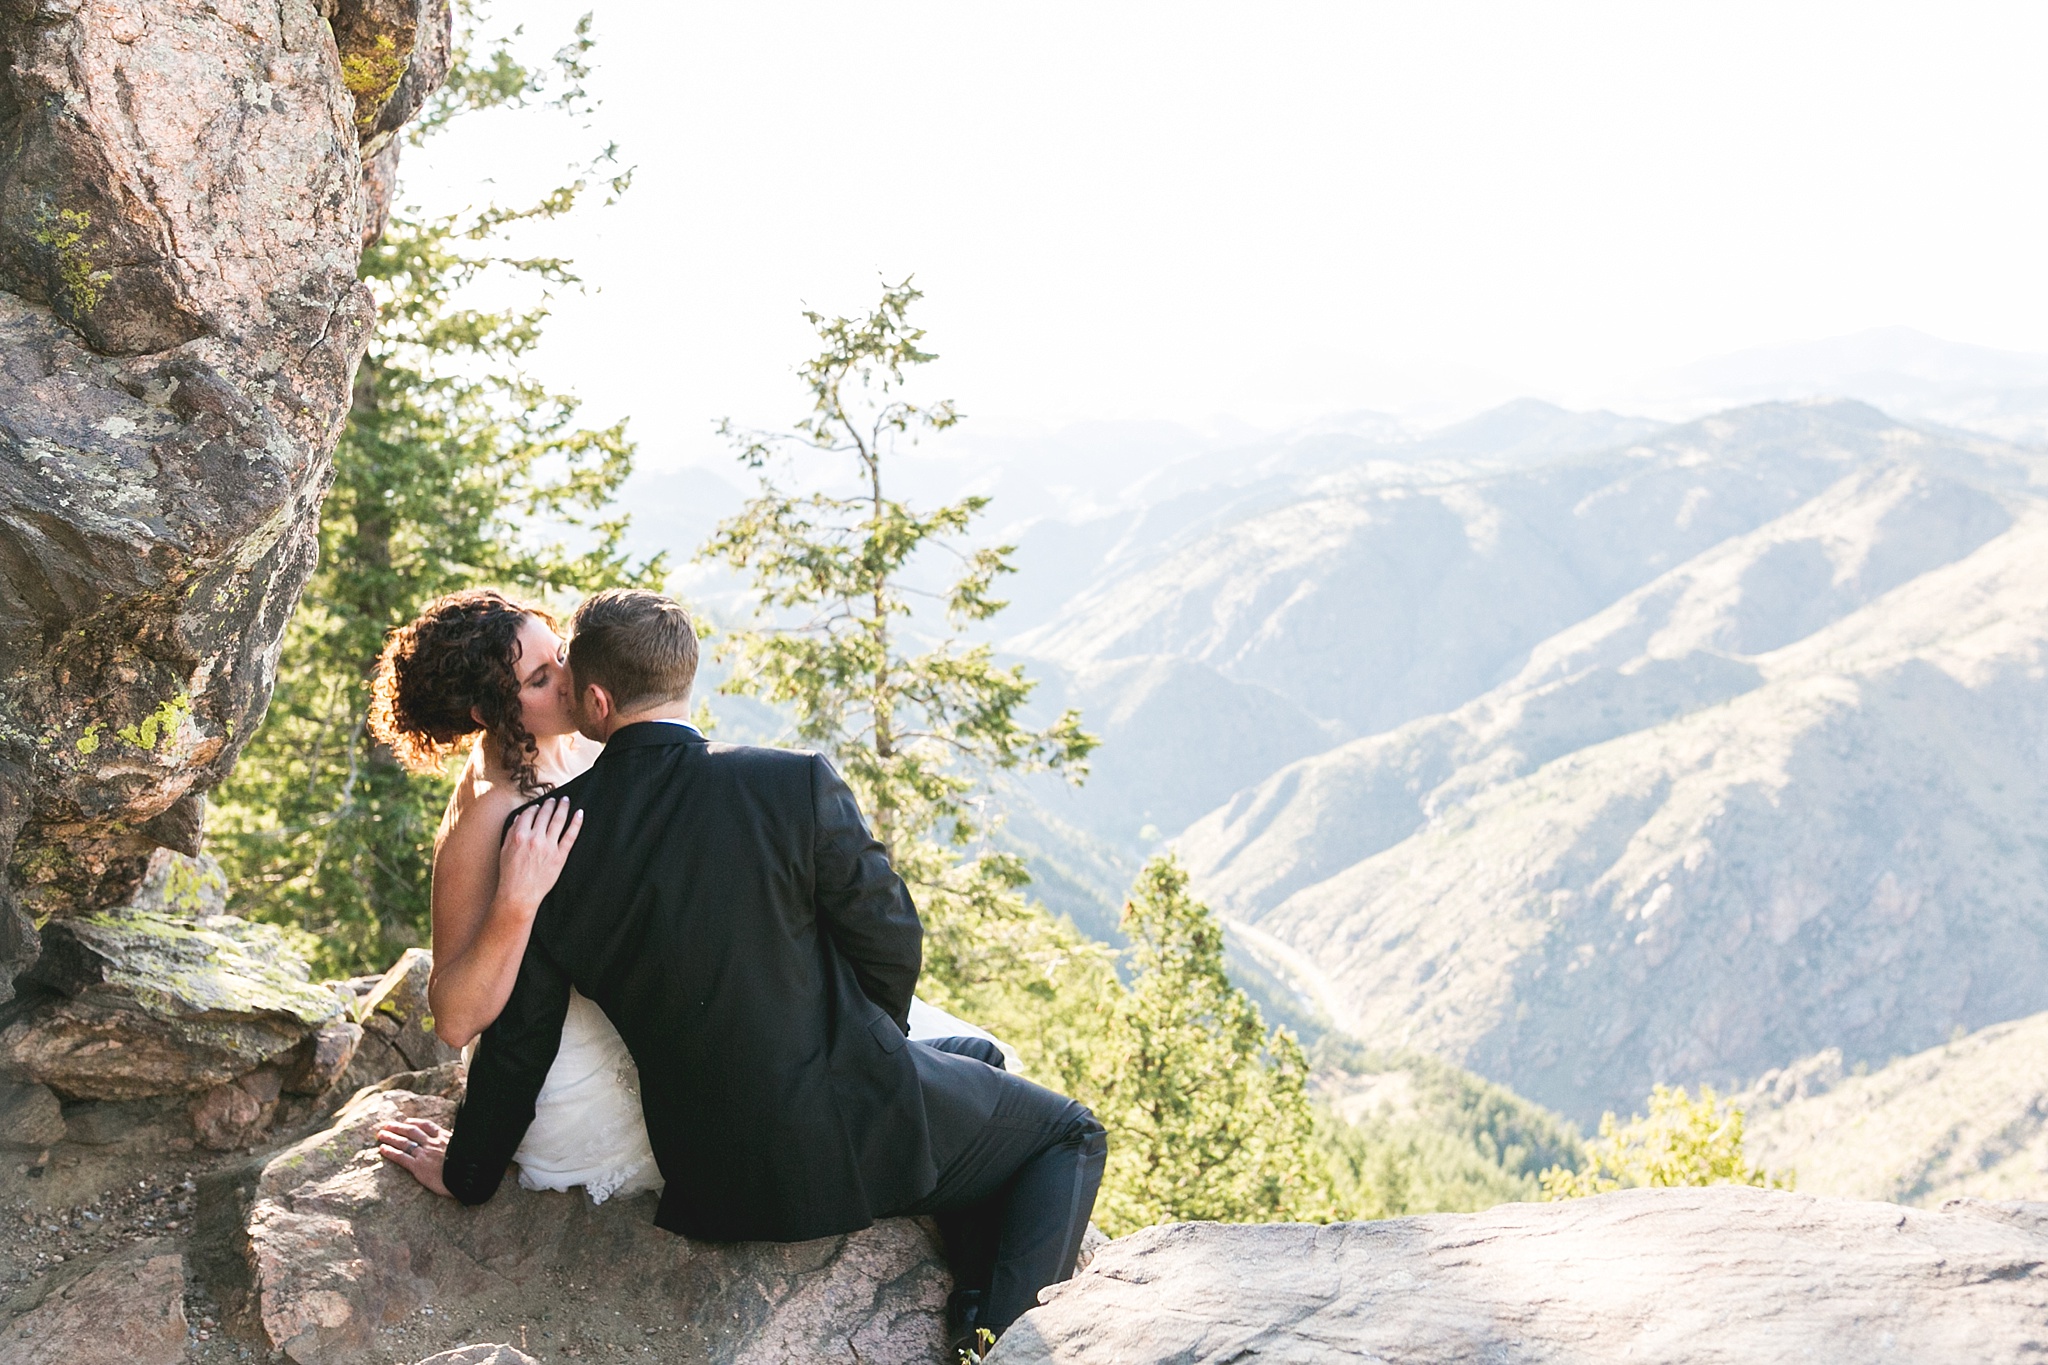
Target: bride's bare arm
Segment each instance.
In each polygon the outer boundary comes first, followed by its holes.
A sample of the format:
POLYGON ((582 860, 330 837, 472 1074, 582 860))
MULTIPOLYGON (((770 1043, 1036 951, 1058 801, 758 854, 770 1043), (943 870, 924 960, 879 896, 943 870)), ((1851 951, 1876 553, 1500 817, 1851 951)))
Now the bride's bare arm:
POLYGON ((582 825, 582 812, 571 813, 565 800, 546 800, 521 812, 501 841, 498 837, 508 803, 486 797, 469 804, 456 815, 436 852, 432 898, 434 965, 428 986, 436 1033, 452 1046, 464 1046, 495 1019, 511 993, 539 904, 555 881, 582 825))

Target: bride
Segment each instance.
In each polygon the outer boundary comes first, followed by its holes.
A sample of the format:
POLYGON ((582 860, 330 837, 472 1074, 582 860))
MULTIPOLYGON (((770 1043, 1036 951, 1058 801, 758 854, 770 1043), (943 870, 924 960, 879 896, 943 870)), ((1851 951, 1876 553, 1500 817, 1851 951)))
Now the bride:
MULTIPOLYGON (((454 1046, 469 1046, 507 1003, 531 922, 529 911, 551 889, 582 823, 558 802, 542 802, 526 811, 508 834, 504 823, 515 810, 588 769, 603 748, 576 730, 565 646, 547 612, 484 588, 446 595, 390 637, 376 667, 369 727, 408 769, 431 773, 465 743, 470 752, 436 835, 431 894, 433 965, 428 994, 437 1034, 454 1046)), ((662 1181, 647 1138, 634 1061, 601 1008, 573 991, 557 1056, 536 1102, 534 1118, 514 1158, 524 1188, 560 1190, 582 1185, 594 1202, 660 1188, 662 1181)), ((909 1015, 912 1039, 993 1036, 916 999, 909 1015)))

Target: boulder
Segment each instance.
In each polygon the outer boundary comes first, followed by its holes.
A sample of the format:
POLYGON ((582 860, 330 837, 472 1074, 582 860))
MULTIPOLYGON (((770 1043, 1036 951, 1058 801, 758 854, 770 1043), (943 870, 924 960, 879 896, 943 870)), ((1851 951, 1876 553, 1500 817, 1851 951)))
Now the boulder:
POLYGON ((283 1077, 283 1089, 289 1093, 308 1096, 324 1094, 346 1076, 365 1034, 362 1026, 351 1019, 342 1019, 329 1023, 312 1036, 283 1077))
POLYGON ((461 1050, 447 1045, 434 1032, 434 1021, 427 992, 433 964, 431 951, 419 948, 407 949, 364 998, 359 1011, 364 1030, 388 1043, 409 1069, 429 1069, 457 1059, 461 1050))
POLYGON ((404 1090, 371 1088, 356 1095, 329 1128, 277 1153, 245 1179, 202 1187, 202 1225, 234 1228, 235 1255, 206 1261, 223 1280, 212 1289, 254 1341, 302 1365, 367 1365, 420 1358, 484 1337, 553 1341, 548 1354, 573 1341, 654 1344, 664 1358, 741 1363, 834 1360, 931 1365, 943 1357, 943 1301, 950 1284, 933 1227, 920 1220, 892 1220, 852 1235, 799 1244, 713 1244, 692 1242, 654 1228, 652 1196, 593 1205, 581 1191, 543 1193, 519 1189, 512 1178, 488 1204, 470 1210, 430 1193, 378 1157, 372 1140, 378 1125, 402 1116, 452 1121, 454 1101, 404 1090), (234 1197, 243 1201, 229 1220, 214 1202, 234 1197))
MULTIPOLYGON (((151 855, 142 881, 127 904, 131 909, 193 919, 227 914, 228 885, 225 871, 214 857, 196 851, 190 854, 160 847, 151 855)), ((188 810, 203 811, 203 802, 195 798, 180 804, 167 814, 180 814, 188 810)), ((158 836, 172 837, 161 816, 154 826, 158 836)), ((198 833, 195 827, 189 834, 196 844, 198 833)))
POLYGON ((410 948, 381 976, 331 983, 353 999, 352 1016, 360 1021, 357 1037, 339 1080, 339 1092, 347 1094, 395 1075, 428 1070, 459 1061, 462 1052, 443 1043, 435 1033, 427 989, 432 967, 431 951, 410 948))
POLYGON ((0 957, 0 1005, 38 948, 34 923, 121 906, 147 878, 156 849, 197 852, 204 795, 228 771, 268 704, 279 641, 317 555, 319 510, 374 308, 357 266, 388 199, 397 124, 420 109, 449 65, 446 0, 285 0, 194 5, 187 0, 49 0, 0 9, 0 431, 0 957), (377 185, 365 185, 364 153, 378 161, 377 185))
POLYGON ((39 1304, 0 1327, 0 1358, 10 1365, 176 1365, 185 1359, 188 1328, 183 1304, 186 1282, 182 1257, 157 1243, 142 1243, 96 1265, 81 1276, 47 1288, 39 1304))
POLYGON ((277 928, 219 915, 188 920, 160 912, 124 909, 53 921, 44 929, 42 954, 22 983, 40 990, 16 1003, 13 1020, 0 1032, 0 1068, 20 1079, 42 1083, 72 1098, 126 1099, 211 1089, 266 1065, 309 1074, 322 1032, 346 1021, 345 1008, 335 991, 310 983, 308 969, 277 928))
POLYGON ((60 1101, 47 1087, 0 1080, 0 1146, 41 1149, 66 1137, 66 1124, 60 1101))
POLYGON ((1508 1205, 1480 1214, 1428 1216, 1328 1226, 1180 1224, 1148 1229, 1108 1244, 1089 1267, 1016 1324, 991 1355, 991 1365, 1108 1365, 1112 1362, 1169 1361, 1187 1365, 1253 1360, 1288 1365, 1336 1360, 1397 1361, 1404 1365, 1572 1365, 1651 1361, 1672 1365, 1750 1365, 1762 1361, 2012 1361, 2048 1355, 2048 1205, 1960 1205, 1938 1212, 1737 1187, 1634 1190, 1563 1203, 1508 1205))

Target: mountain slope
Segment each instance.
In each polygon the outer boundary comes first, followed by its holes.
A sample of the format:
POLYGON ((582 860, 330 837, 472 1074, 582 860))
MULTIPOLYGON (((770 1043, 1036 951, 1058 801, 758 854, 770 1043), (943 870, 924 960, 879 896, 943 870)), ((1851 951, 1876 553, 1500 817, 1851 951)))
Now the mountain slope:
POLYGON ((1949 1198, 2040 1199, 2048 1194, 2048 1013, 1987 1028, 1860 1076, 1842 1077, 1839 1053, 1815 1059, 1789 1076, 1767 1076, 1756 1089, 1737 1098, 1747 1109, 1749 1154, 1775 1169, 1793 1168, 1802 1192, 1934 1206, 1949 1198), (1798 1083, 1820 1070, 1821 1092, 1798 1095, 1798 1083))
POLYGON ((2021 456, 1962 480, 1947 471, 1969 463, 1940 448, 1926 466, 1879 461, 1754 538, 1722 547, 1534 651, 1518 682, 1465 709, 1295 765, 1200 823, 1182 840, 1204 894, 1310 959, 1315 991, 1335 1021, 1377 1044, 1420 1046, 1583 1120, 1637 1103, 1653 1080, 1732 1082, 1829 1045, 1876 1060, 2048 1005, 2048 591, 2048 506, 2026 486, 2033 465, 2021 456), (1744 656, 1728 649, 1772 644, 1850 606, 1846 614, 1784 647, 1744 656))
POLYGON ((1517 677, 1457 710, 1361 739, 1283 769, 1190 828, 1180 842, 1207 893, 1234 914, 1252 914, 1400 841, 1464 796, 1526 773, 1563 754, 1664 722, 1757 688, 1765 674, 1752 657, 1809 634, 1917 575, 1960 558, 2011 526, 2011 515, 2000 492, 1923 466, 1885 461, 1858 470, 1787 516, 1721 544, 1536 647, 1517 677))
POLYGON ((1685 560, 1786 514, 1858 467, 1934 440, 1860 404, 1764 405, 1670 429, 1621 448, 1498 473, 1450 475, 1421 466, 1333 475, 1309 497, 1223 526, 1140 570, 1104 578, 1050 621, 1011 642, 1016 651, 1076 666, 1138 655, 1170 654, 1199 660, 1234 679, 1268 686, 1317 716, 1368 734, 1453 708, 1513 676, 1534 646, 1685 560))

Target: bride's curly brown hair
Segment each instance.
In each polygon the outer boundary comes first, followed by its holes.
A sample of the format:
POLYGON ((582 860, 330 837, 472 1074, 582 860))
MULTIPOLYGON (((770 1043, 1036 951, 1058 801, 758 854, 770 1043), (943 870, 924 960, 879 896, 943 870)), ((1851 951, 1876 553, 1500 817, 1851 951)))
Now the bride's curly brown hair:
POLYGON ((530 616, 555 628, 555 619, 542 608, 515 601, 492 589, 469 589, 436 599, 413 621, 392 631, 376 663, 368 727, 410 772, 436 772, 469 736, 481 732, 494 747, 493 755, 527 797, 547 790, 536 774, 537 743, 521 722, 516 637, 530 616))

